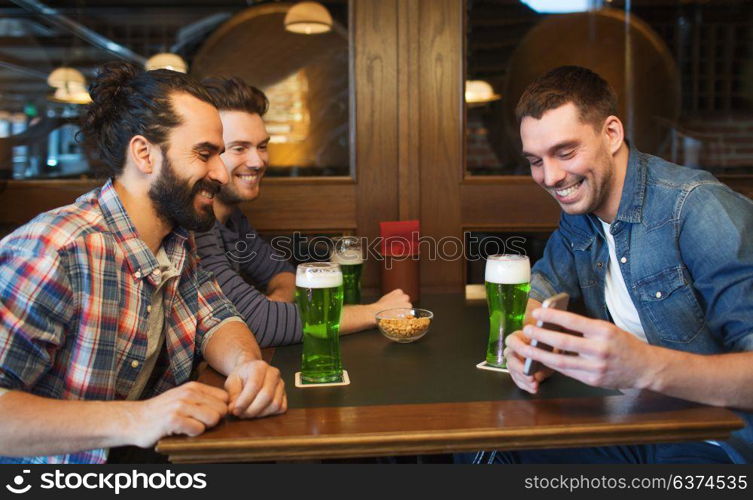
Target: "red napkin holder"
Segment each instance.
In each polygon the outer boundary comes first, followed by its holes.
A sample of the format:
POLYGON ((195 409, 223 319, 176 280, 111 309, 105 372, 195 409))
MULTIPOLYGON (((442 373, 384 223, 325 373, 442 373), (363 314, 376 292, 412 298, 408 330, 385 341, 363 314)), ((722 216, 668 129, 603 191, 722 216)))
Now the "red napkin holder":
POLYGON ((419 252, 419 244, 420 224, 418 220, 410 220, 408 221, 392 221, 380 222, 382 264, 381 273, 381 292, 385 294, 397 288, 402 289, 410 298, 411 302, 416 302, 420 299, 419 252))

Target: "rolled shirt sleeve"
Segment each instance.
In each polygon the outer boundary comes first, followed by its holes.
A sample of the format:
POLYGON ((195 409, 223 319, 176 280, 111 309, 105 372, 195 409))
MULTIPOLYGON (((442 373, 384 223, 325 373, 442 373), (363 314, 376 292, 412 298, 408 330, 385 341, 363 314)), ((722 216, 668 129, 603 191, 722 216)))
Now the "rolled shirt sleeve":
POLYGON ((198 300, 199 308, 197 312, 198 322, 196 336, 196 343, 203 357, 204 352, 209 339, 224 322, 231 319, 243 321, 233 304, 225 296, 211 273, 199 268, 197 272, 199 284, 198 289, 198 300))

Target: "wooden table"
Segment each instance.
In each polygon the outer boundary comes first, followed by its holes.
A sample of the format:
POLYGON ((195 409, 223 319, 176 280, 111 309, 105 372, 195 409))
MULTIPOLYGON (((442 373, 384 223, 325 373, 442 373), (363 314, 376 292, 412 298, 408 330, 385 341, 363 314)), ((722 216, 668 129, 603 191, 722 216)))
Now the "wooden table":
MULTIPOLYGON (((402 345, 391 343, 374 330, 342 338, 343 361, 351 376, 351 386, 322 389, 297 389, 291 381, 300 355, 300 345, 277 348, 271 362, 282 368, 291 406, 285 415, 253 420, 240 420, 230 417, 197 438, 171 437, 160 440, 155 448, 175 462, 233 462, 440 453, 486 449, 520 449, 648 443, 725 438, 744 423, 730 410, 691 403, 647 392, 620 393, 587 387, 564 377, 555 377, 543 384, 541 395, 531 396, 517 389, 506 374, 477 370, 474 365, 483 359, 488 325, 485 307, 467 306, 460 294, 424 297, 422 305, 436 312, 430 333, 416 343, 402 345)), ((221 386, 222 377, 210 370, 203 374, 203 381, 221 386)))

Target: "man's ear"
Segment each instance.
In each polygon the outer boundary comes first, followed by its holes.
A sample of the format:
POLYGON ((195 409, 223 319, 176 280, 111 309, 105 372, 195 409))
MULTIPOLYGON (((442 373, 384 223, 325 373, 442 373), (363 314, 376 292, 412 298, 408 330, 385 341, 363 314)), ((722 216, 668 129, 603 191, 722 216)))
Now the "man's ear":
POLYGON ((155 165, 155 154, 158 148, 142 135, 137 135, 132 137, 128 146, 128 155, 133 163, 142 174, 149 174, 153 173, 155 165))
POLYGON ((611 154, 614 155, 621 147, 624 141, 624 128, 622 122, 618 117, 611 115, 605 121, 603 130, 606 137, 605 137, 608 142, 608 147, 611 154))

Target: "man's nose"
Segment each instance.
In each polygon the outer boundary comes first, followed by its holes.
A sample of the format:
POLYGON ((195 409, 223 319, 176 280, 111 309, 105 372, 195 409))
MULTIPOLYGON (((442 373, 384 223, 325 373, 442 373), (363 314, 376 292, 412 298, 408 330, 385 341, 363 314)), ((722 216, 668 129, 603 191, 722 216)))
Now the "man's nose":
POLYGON ((209 168, 208 177, 224 185, 229 181, 229 177, 227 171, 223 162, 220 155, 214 155, 212 159, 209 162, 209 168))
POLYGON ((544 180, 545 186, 550 188, 554 187, 566 178, 567 172, 558 166, 555 161, 548 160, 544 160, 543 164, 544 174, 544 180))
POLYGON ((246 166, 251 167, 256 167, 258 168, 263 166, 263 161, 259 152, 257 148, 250 148, 247 153, 246 162, 246 166))

